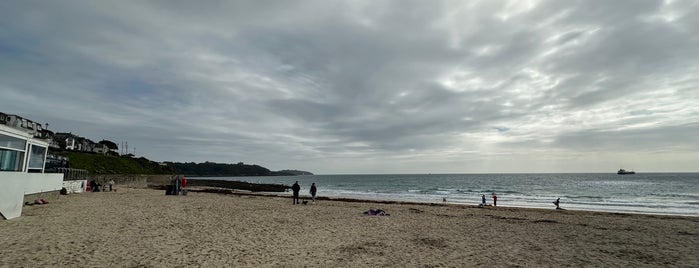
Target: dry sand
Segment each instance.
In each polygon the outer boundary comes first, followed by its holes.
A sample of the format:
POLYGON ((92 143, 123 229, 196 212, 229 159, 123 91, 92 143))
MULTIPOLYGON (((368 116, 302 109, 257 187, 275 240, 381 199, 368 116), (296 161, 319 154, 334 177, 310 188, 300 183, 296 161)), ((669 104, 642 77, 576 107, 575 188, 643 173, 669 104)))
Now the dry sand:
POLYGON ((64 196, 48 205, 25 207, 22 218, 0 221, 0 267, 471 267, 475 266, 506 267, 699 267, 699 218, 511 208, 479 208, 459 206, 400 204, 381 204, 366 202, 321 201, 316 205, 292 205, 290 198, 228 195, 190 192, 188 196, 165 196, 163 191, 121 188, 117 193, 87 193, 64 196), (388 211, 392 216, 368 216, 361 214, 370 208, 381 208, 388 211))

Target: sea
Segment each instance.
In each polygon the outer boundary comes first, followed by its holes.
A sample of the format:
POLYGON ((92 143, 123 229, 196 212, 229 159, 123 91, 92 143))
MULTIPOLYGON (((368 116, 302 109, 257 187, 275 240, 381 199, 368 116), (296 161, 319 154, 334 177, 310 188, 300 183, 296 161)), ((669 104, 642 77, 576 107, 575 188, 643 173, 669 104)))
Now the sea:
POLYGON ((316 183, 319 196, 352 198, 374 200, 408 201, 426 203, 442 203, 445 198, 448 203, 474 205, 480 204, 482 195, 486 195, 488 205, 492 202, 492 193, 497 194, 497 206, 555 209, 553 202, 559 197, 561 209, 576 210, 673 215, 699 216, 699 173, 641 173, 630 175, 618 175, 614 173, 578 173, 576 174, 443 174, 345 175, 274 176, 268 177, 199 177, 190 179, 212 179, 292 185, 297 180, 301 186, 301 194, 308 194, 311 183, 316 183))

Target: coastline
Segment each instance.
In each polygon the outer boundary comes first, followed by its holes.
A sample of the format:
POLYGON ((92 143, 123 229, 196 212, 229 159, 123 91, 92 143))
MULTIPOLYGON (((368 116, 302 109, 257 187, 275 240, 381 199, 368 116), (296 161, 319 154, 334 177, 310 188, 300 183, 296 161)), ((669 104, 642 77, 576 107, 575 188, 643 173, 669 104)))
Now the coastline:
POLYGON ((533 208, 552 208, 552 201, 560 198, 564 209, 648 214, 699 216, 699 190, 696 183, 699 173, 660 173, 635 175, 630 177, 613 174, 578 173, 572 174, 521 174, 501 175, 497 174, 407 175, 340 175, 287 177, 243 178, 230 178, 226 180, 241 180, 259 183, 280 183, 290 185, 297 181, 302 185, 302 193, 308 193, 307 186, 314 182, 321 186, 321 195, 377 200, 395 200, 440 203, 444 197, 451 203, 468 204, 481 204, 481 195, 485 193, 491 203, 490 193, 496 193, 499 197, 499 205, 533 208))
POLYGON ((192 191, 186 196, 166 196, 159 190, 120 187, 117 192, 75 194, 64 196, 48 205, 26 207, 23 216, 17 219, 0 222, 0 227, 7 233, 1 237, 0 267, 37 266, 71 266, 84 267, 105 266, 132 267, 137 266, 158 267, 181 266, 208 267, 348 267, 503 266, 569 267, 574 266, 613 267, 623 266, 646 267, 662 266, 699 267, 699 257, 695 253, 699 244, 699 219, 692 217, 504 207, 484 208, 452 204, 431 204, 387 201, 322 199, 315 205, 292 205, 290 197, 237 191, 233 194, 220 194, 192 191), (361 213, 371 208, 387 210, 391 216, 368 216, 361 213))
MULTIPOLYGON (((415 205, 438 206, 447 206, 469 208, 480 208, 477 204, 473 204, 442 202, 426 202, 398 200, 370 199, 355 198, 349 197, 325 196, 317 196, 316 200, 345 202, 366 203, 389 204, 415 205)), ((275 197, 280 198, 291 198, 291 192, 280 193, 276 192, 255 192, 244 190, 217 187, 201 186, 196 187, 190 187, 190 192, 197 192, 229 195, 248 196, 275 197)), ((687 218, 699 218, 699 216, 693 215, 671 214, 644 212, 614 211, 605 210, 583 209, 574 209, 564 208, 563 211, 617 214, 644 215, 653 216, 661 216, 687 218)), ((488 205, 483 209, 516 209, 540 211, 556 210, 553 205, 549 208, 526 206, 500 205, 495 207, 488 205)), ((310 200, 310 195, 305 195, 301 194, 300 199, 310 200)))

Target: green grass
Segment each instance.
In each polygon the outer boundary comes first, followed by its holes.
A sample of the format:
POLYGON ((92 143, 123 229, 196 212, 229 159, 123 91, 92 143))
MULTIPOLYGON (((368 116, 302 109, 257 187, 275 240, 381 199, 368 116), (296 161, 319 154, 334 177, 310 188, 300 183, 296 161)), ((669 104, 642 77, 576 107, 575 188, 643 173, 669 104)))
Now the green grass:
POLYGON ((161 166, 157 163, 142 157, 140 158, 135 158, 124 156, 112 156, 96 154, 75 152, 65 151, 60 152, 49 152, 52 154, 69 157, 70 168, 84 169, 88 170, 91 174, 174 174, 173 170, 166 166, 161 166))

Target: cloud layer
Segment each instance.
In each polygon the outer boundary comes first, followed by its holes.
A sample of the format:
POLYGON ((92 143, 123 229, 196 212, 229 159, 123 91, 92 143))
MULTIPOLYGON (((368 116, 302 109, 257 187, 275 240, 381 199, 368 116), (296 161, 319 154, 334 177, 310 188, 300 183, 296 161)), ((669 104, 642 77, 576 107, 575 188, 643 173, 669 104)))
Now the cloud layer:
POLYGON ((622 167, 651 171, 695 171, 699 153, 699 26, 699 5, 693 1, 349 1, 264 1, 236 2, 140 1, 131 3, 82 1, 12 1, 0 3, 0 111, 50 123, 50 130, 76 133, 95 140, 128 141, 137 154, 159 161, 202 161, 255 163, 274 169, 293 168, 325 173, 552 172, 609 172, 622 167))

